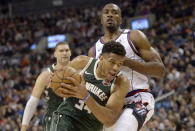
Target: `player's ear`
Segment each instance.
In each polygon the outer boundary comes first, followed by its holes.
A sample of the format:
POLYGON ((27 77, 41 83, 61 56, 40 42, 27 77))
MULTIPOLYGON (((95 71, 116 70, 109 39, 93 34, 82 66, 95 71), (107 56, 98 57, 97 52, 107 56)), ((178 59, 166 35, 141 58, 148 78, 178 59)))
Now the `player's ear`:
POLYGON ((101 12, 100 18, 102 26, 103 24, 103 16, 101 12))
POLYGON ((54 57, 57 58, 57 55, 55 51, 54 53, 54 57))
POLYGON ((99 58, 101 60, 105 59, 106 55, 107 54, 101 54, 99 58))

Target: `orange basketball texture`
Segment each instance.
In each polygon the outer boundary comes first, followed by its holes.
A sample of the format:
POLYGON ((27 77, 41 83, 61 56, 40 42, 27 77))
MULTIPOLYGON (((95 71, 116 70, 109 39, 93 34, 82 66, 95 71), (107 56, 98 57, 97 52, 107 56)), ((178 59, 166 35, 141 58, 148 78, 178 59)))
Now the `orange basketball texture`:
POLYGON ((63 67, 65 68, 55 70, 53 76, 52 74, 51 80, 50 87, 55 91, 59 88, 61 87, 61 83, 72 84, 73 84, 72 81, 65 79, 65 77, 71 77, 79 81, 80 83, 81 81, 81 76, 74 68, 70 67, 63 67))

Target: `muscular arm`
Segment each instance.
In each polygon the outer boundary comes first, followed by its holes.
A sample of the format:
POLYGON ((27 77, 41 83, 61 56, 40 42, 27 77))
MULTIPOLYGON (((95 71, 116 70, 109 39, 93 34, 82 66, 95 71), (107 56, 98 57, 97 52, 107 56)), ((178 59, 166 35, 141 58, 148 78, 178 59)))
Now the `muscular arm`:
POLYGON ((71 61, 68 65, 68 66, 72 67, 77 70, 81 70, 86 66, 90 59, 90 57, 86 56, 81 56, 83 55, 79 56, 78 56, 71 61))
MULTIPOLYGON (((118 76, 115 82, 114 89, 105 107, 96 102, 97 101, 90 96, 85 103, 91 111, 96 118, 102 123, 107 126, 111 126, 116 121, 120 114, 122 108, 124 104, 124 99, 128 91, 129 87, 129 82, 126 77, 118 76)), ((76 86, 73 86, 68 84, 62 83, 63 88, 60 88, 59 95, 66 98, 69 97, 75 97, 81 99, 85 98, 87 95, 87 90, 85 86, 85 83, 77 83, 79 82, 70 77, 65 78, 67 79, 70 80, 75 84, 72 84, 76 86)), ((83 69, 88 62, 90 58, 91 57, 84 56, 80 56, 76 58, 68 65, 70 66, 78 70, 79 70, 83 69), (84 62, 83 64, 80 62, 84 62)))
POLYGON ((124 99, 128 91, 129 85, 129 83, 127 79, 125 78, 119 78, 116 82, 113 93, 111 95, 106 105, 107 106, 102 106, 99 104, 91 97, 85 102, 88 107, 92 112, 97 119, 101 122, 108 127, 114 124, 118 118, 121 112, 122 108, 124 104, 124 99))
POLYGON ((50 73, 47 71, 45 71, 41 73, 38 77, 35 83, 35 85, 32 92, 32 96, 33 96, 39 99, 41 97, 43 90, 47 87, 49 82, 50 82, 50 73))
POLYGON ((151 47, 150 43, 144 34, 140 31, 136 30, 132 30, 130 36, 131 39, 133 43, 138 51, 141 58, 145 60, 145 62, 141 62, 127 58, 126 59, 124 65, 127 66, 132 69, 138 72, 143 74, 148 75, 159 78, 163 78, 165 73, 165 68, 163 63, 160 57, 160 56, 156 50, 152 47, 151 47))
MULTIPOLYGON (((122 77, 118 77, 116 81, 115 80, 114 90, 108 100, 106 106, 103 106, 96 102, 96 100, 92 97, 91 96, 87 97, 88 99, 84 102, 91 111, 96 118, 102 123, 107 126, 110 126, 115 123, 119 116, 121 111, 124 104, 124 99, 128 91, 129 87, 129 82, 126 78, 122 77)), ((61 93, 60 95, 67 98, 68 97, 75 97, 81 99, 86 98, 87 94, 87 90, 84 83, 82 84, 81 85, 72 78, 70 77, 69 79, 67 76, 67 80, 68 79, 75 82, 73 84, 77 86, 73 86, 62 83, 63 88, 61 88, 61 93)))
POLYGON ((97 57, 95 55, 95 45, 89 49, 88 54, 89 57, 95 57, 93 58, 97 57))
POLYGON ((46 86, 48 86, 50 76, 48 75, 50 75, 48 71, 45 71, 41 73, 38 77, 35 83, 35 87, 33 89, 32 94, 26 105, 24 112, 22 123, 21 131, 26 131, 28 127, 28 125, 33 115, 36 110, 37 105, 42 93, 46 86))

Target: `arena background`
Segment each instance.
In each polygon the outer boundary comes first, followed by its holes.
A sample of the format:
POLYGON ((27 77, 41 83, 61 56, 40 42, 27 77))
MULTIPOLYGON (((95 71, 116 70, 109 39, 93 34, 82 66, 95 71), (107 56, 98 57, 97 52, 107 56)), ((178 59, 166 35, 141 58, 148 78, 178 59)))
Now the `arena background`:
MULTIPOLYGON (((29 97, 36 78, 42 69, 53 63, 54 59, 52 53, 52 41, 60 40, 62 39, 70 42, 73 53, 73 57, 82 54, 86 55, 88 50, 98 39, 102 34, 102 30, 99 17, 101 9, 105 3, 113 2, 117 4, 121 7, 123 16, 123 28, 137 28, 142 30, 147 36, 152 44, 159 52, 166 67, 166 76, 164 80, 150 79, 151 91, 155 97, 156 103, 155 114, 142 130, 145 131, 195 131, 195 39, 195 0, 103 0, 15 0, 0 0, 0 131, 19 131, 19 129, 25 105, 29 97), (48 41, 49 37, 53 40, 48 41)), ((32 120, 30 130, 37 131, 41 131, 45 104, 44 95, 38 106, 37 111, 32 120)))

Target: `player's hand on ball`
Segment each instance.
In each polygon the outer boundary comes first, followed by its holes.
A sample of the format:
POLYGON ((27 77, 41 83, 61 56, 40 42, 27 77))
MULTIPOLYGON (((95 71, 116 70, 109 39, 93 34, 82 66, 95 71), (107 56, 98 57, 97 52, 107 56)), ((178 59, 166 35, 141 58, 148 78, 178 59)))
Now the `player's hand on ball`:
POLYGON ((71 77, 66 77, 67 80, 72 82, 72 84, 62 83, 61 82, 62 90, 61 87, 59 91, 62 93, 59 95, 67 98, 68 97, 75 97, 81 99, 83 99, 87 94, 87 89, 85 87, 85 82, 83 78, 82 77, 82 81, 80 82, 77 80, 71 77))
POLYGON ((74 68, 66 66, 67 67, 59 68, 61 69, 56 69, 52 75, 51 73, 51 78, 50 78, 51 80, 49 86, 50 84, 50 89, 51 87, 53 91, 58 95, 62 97, 62 94, 63 90, 61 84, 61 83, 72 84, 73 84, 72 81, 71 81, 67 79, 66 78, 66 77, 70 77, 73 78, 78 81, 79 84, 81 81, 81 76, 74 68))

